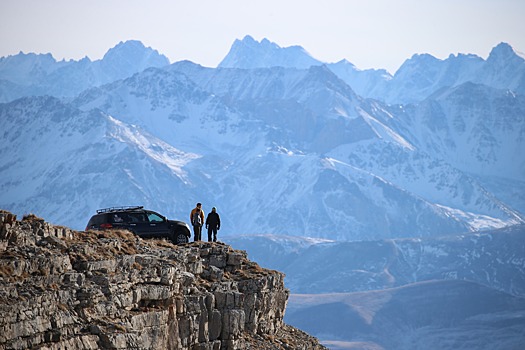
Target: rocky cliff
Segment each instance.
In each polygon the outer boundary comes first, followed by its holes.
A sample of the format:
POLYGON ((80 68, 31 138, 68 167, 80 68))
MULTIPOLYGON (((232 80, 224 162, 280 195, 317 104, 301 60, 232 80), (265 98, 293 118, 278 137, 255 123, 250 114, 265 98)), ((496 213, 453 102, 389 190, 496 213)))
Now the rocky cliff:
POLYGON ((236 250, 222 243, 192 243, 180 246, 159 240, 143 240, 126 231, 118 232, 79 232, 63 227, 54 226, 34 216, 28 216, 19 222, 11 213, 1 211, 0 216, 0 339, 0 349, 200 349, 325 349, 316 339, 297 329, 282 323, 289 293, 284 286, 282 273, 261 268, 255 263, 248 260, 245 252, 236 250))

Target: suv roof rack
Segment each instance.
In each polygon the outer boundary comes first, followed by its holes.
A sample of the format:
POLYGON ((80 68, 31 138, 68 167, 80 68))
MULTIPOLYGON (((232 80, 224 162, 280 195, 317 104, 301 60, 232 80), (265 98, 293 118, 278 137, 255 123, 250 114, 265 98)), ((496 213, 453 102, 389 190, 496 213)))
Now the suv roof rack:
POLYGON ((123 206, 119 207, 113 207, 100 209, 96 210, 97 214, 112 212, 119 211, 130 211, 135 210, 142 209, 145 207, 141 206, 123 206))

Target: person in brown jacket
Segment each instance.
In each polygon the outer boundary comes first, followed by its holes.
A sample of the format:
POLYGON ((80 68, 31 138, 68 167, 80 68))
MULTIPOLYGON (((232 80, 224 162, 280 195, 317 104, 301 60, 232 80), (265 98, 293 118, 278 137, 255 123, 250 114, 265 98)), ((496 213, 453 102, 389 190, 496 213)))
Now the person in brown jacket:
POLYGON ((194 241, 199 241, 201 240, 201 236, 202 228, 204 221, 205 218, 201 203, 197 203, 195 208, 191 211, 190 216, 190 221, 193 227, 194 231, 194 241))

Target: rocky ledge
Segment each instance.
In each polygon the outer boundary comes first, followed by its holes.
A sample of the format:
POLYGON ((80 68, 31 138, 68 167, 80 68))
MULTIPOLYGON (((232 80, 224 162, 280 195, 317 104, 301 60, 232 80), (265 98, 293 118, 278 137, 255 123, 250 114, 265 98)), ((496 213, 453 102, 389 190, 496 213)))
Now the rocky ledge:
POLYGON ((19 222, 10 212, 0 211, 0 337, 0 349, 199 349, 326 349, 313 337, 282 322, 289 293, 284 286, 282 273, 262 268, 247 259, 246 253, 221 243, 193 243, 177 246, 162 240, 143 240, 126 231, 82 232, 52 225, 34 216, 28 216, 19 222))

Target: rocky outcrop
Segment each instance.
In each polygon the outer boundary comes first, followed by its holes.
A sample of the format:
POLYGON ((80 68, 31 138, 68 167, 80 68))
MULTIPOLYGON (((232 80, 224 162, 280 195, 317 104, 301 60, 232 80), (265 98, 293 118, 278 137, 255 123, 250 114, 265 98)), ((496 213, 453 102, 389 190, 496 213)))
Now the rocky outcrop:
POLYGON ((52 225, 34 216, 29 216, 18 222, 12 213, 0 212, 0 334, 0 349, 195 349, 202 350, 235 349, 323 349, 316 339, 282 322, 289 293, 284 286, 282 273, 261 268, 255 263, 248 260, 245 252, 236 250, 222 243, 193 243, 177 246, 163 240, 143 240, 126 231, 80 232, 52 225))

